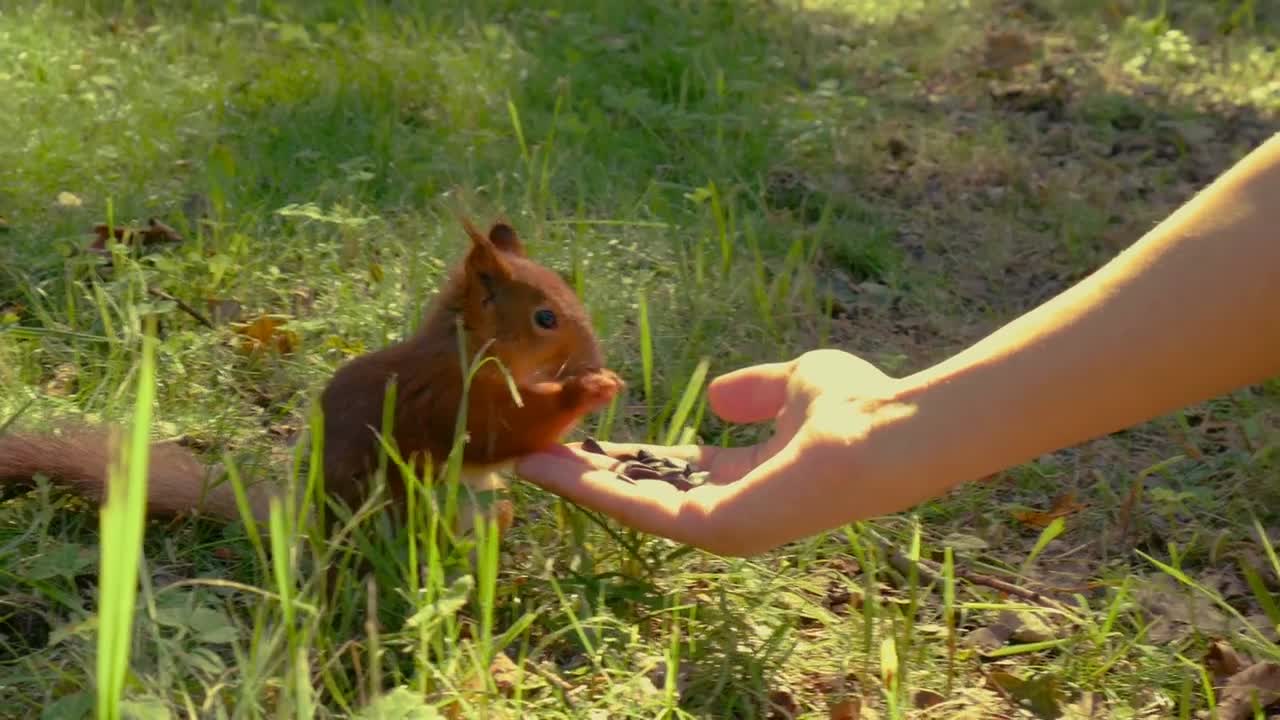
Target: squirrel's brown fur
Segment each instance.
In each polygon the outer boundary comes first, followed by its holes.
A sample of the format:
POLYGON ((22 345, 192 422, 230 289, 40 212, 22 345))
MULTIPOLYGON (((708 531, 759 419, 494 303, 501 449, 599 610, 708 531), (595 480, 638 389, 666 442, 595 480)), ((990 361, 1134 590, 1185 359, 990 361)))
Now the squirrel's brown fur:
MULTIPOLYGON (((488 361, 477 371, 469 392, 467 438, 462 459, 466 483, 491 482, 492 473, 520 456, 553 445, 584 416, 606 404, 624 385, 605 365, 601 350, 581 301, 558 274, 528 258, 523 244, 509 224, 495 223, 486 235, 462 220, 472 245, 433 301, 419 330, 403 341, 352 360, 336 372, 319 397, 324 416, 324 471, 326 491, 354 507, 367 496, 369 475, 377 466, 384 399, 389 380, 396 379, 393 439, 402 458, 430 456, 437 467, 451 450, 464 385, 457 322, 460 317, 468 361, 480 350, 500 360, 513 377, 524 405, 518 407, 501 370, 488 361)), ((57 435, 9 434, 0 436, 0 484, 29 480, 38 473, 101 502, 108 476, 109 450, 106 431, 79 428, 57 435)), ((208 486, 205 478, 211 474, 189 451, 172 443, 152 445, 147 497, 149 515, 170 515, 192 511, 228 519, 239 517, 233 491, 227 482, 208 486)), ((254 515, 264 520, 270 484, 262 483, 247 488, 254 515)), ((388 462, 387 480, 393 499, 403 496, 403 482, 393 463, 388 462)))

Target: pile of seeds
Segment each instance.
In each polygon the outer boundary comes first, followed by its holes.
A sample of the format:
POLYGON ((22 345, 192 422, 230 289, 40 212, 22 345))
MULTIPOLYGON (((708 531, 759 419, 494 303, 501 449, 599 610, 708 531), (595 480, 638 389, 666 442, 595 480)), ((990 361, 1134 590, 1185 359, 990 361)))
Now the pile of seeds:
POLYGON ((588 452, 607 456, 624 462, 618 477, 633 481, 643 479, 659 479, 667 482, 682 491, 686 491, 704 483, 709 476, 709 472, 701 470, 691 463, 676 459, 657 456, 641 448, 636 454, 625 453, 617 456, 608 454, 594 438, 588 438, 582 442, 582 448, 588 452))

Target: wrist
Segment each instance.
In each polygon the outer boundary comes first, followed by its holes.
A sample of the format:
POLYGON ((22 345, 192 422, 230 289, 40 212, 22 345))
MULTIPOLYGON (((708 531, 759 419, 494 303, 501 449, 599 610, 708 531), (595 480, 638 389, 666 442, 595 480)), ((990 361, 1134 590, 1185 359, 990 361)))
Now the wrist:
POLYGON ((872 424, 874 436, 867 445, 872 472, 894 484, 901 496, 896 502, 905 508, 941 495, 964 483, 984 478, 1014 462, 1005 457, 996 443, 986 442, 993 436, 985 429, 1000 426, 991 422, 991 414, 1005 411, 991 406, 983 408, 981 398, 991 394, 980 389, 984 381, 980 373, 960 371, 941 377, 920 374, 895 380, 886 396, 877 401, 872 424))

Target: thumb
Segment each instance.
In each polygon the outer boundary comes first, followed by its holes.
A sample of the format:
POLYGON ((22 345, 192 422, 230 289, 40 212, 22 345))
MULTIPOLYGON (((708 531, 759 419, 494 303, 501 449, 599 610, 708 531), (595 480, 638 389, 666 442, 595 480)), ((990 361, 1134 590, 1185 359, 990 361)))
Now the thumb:
POLYGON ((786 398, 788 380, 794 366, 792 361, 755 365, 730 372, 715 379, 708 387, 708 399, 712 410, 721 418, 731 423, 753 423, 773 419, 781 410, 786 398))

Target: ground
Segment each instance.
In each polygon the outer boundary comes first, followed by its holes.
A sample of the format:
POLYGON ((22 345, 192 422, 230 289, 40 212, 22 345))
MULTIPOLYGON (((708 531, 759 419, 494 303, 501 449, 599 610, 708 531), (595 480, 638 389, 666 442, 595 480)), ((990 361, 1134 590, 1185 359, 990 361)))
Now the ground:
MULTIPOLYGON (((628 393, 611 412, 594 418, 574 436, 662 439, 700 361, 711 374, 825 345, 856 352, 896 376, 929 366, 1086 276, 1280 127, 1280 7, 1268 2, 1096 0, 451 2, 22 2, 0 9, 0 269, 0 424, 39 430, 63 418, 128 422, 151 367, 141 354, 145 318, 158 318, 152 436, 183 439, 212 462, 270 452, 307 422, 307 400, 343 360, 404 336, 464 243, 450 208, 513 221, 537 258, 573 277, 628 393), (165 225, 141 251, 93 252, 96 223, 143 228, 152 217, 165 225)), ((516 526, 475 576, 462 571, 471 553, 431 556, 425 528, 397 536, 366 514, 333 546, 287 519, 273 529, 190 519, 146 525, 128 675, 114 675, 136 717, 306 716, 441 717, 1194 717, 1216 705, 1222 717, 1252 717, 1232 679, 1253 678, 1277 697, 1277 523, 1280 384, 1272 381, 1031 462, 903 514, 863 523, 747 560, 723 559, 629 532, 524 485, 515 486, 516 526), (322 576, 333 579, 339 611, 318 613, 322 576)), ((0 716, 82 717, 94 704, 101 662, 97 631, 130 616, 113 526, 75 497, 45 483, 9 492, 0 515, 0 716)), ((696 404, 694 433, 707 442, 750 442, 761 428, 727 428, 696 404)))

